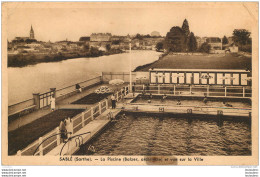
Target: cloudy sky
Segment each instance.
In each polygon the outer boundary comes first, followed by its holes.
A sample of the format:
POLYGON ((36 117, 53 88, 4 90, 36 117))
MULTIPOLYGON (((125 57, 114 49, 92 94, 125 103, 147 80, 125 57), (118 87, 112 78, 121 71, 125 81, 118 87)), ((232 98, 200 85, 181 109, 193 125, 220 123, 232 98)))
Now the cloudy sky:
POLYGON ((189 21, 190 31, 194 32, 196 36, 214 36, 223 37, 224 35, 231 36, 234 29, 244 28, 251 31, 252 24, 257 22, 253 15, 255 14, 250 5, 230 3, 210 3, 206 4, 190 3, 131 3, 123 3, 119 4, 113 3, 103 4, 99 3, 95 4, 83 3, 65 4, 65 6, 59 4, 49 5, 38 3, 35 5, 28 5, 24 3, 9 6, 6 12, 7 34, 8 40, 12 40, 15 36, 29 36, 30 26, 33 25, 36 39, 43 41, 56 41, 66 39, 76 41, 82 36, 88 36, 92 33, 107 32, 117 35, 132 35, 137 33, 144 34, 149 34, 153 31, 158 31, 161 35, 165 36, 172 26, 181 26, 184 19, 189 21))

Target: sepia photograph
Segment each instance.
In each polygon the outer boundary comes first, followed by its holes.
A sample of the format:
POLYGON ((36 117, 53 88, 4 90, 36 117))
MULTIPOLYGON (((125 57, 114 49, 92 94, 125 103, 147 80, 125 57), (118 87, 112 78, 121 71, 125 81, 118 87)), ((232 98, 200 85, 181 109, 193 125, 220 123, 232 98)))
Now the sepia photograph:
POLYGON ((2 6, 2 163, 8 165, 151 165, 258 165, 258 2, 48 2, 4 2, 2 6))

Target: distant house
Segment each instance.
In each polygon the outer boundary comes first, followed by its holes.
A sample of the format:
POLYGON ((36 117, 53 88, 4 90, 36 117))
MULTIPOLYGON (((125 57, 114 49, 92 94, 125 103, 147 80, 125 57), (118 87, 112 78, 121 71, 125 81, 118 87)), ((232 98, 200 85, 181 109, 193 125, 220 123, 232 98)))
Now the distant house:
POLYGON ((98 48, 102 47, 102 49, 106 48, 107 45, 110 45, 110 47, 112 43, 111 41, 111 37, 112 37, 111 33, 92 33, 90 36, 90 47, 94 47, 98 48))
POLYGON ((80 37, 79 42, 79 43, 83 45, 84 44, 89 45, 90 41, 90 37, 86 36, 82 36, 84 37, 80 37))
POLYGON ((211 46, 211 50, 222 50, 222 40, 220 38, 216 37, 208 37, 206 40, 207 43, 211 46))
POLYGON ((237 53, 238 51, 238 46, 233 43, 233 44, 230 45, 229 50, 231 53, 237 53))
POLYGON ((109 42, 111 41, 111 37, 112 37, 111 33, 92 33, 90 37, 90 41, 93 42, 109 42))

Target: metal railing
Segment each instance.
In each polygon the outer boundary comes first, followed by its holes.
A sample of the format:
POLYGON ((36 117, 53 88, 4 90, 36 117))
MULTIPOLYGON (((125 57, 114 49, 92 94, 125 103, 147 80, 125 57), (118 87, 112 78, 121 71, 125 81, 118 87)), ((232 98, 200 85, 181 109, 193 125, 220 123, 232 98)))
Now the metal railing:
POLYGON ((150 86, 144 85, 135 85, 135 91, 137 92, 141 92, 157 94, 170 94, 178 96, 196 96, 194 95, 202 96, 231 97, 248 98, 252 97, 252 92, 251 87, 235 86, 209 86, 211 85, 203 86, 182 85, 148 85, 150 86))
MULTIPOLYGON (((42 93, 38 95, 39 99, 34 98, 19 102, 15 104, 8 106, 8 116, 11 115, 21 112, 29 108, 37 107, 35 106, 38 105, 40 106, 37 108, 36 109, 45 107, 46 106, 50 105, 50 99, 51 97, 54 93, 54 91, 47 91, 49 92, 42 93), (38 104, 36 103, 39 102, 38 104)), ((56 101, 60 100, 77 92, 76 88, 75 87, 76 82, 75 84, 59 89, 55 91, 56 97, 56 101)), ((98 84, 102 82, 102 76, 99 76, 97 77, 83 81, 79 83, 82 89, 84 89, 93 85, 98 84)))

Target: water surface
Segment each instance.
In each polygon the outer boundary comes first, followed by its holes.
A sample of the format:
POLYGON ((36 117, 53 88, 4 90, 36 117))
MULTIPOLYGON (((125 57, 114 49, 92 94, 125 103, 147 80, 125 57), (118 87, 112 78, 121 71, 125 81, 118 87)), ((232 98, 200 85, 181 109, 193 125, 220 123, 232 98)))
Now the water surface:
MULTIPOLYGON (((251 155, 251 127, 249 121, 228 120, 208 119, 193 118, 189 117, 183 118, 166 115, 161 117, 151 114, 136 114, 128 113, 124 119, 122 116, 91 143, 95 148, 96 152, 92 155, 196 155, 219 156, 228 156, 251 155)), ((91 155, 87 150, 88 144, 77 153, 77 155, 91 155)))

